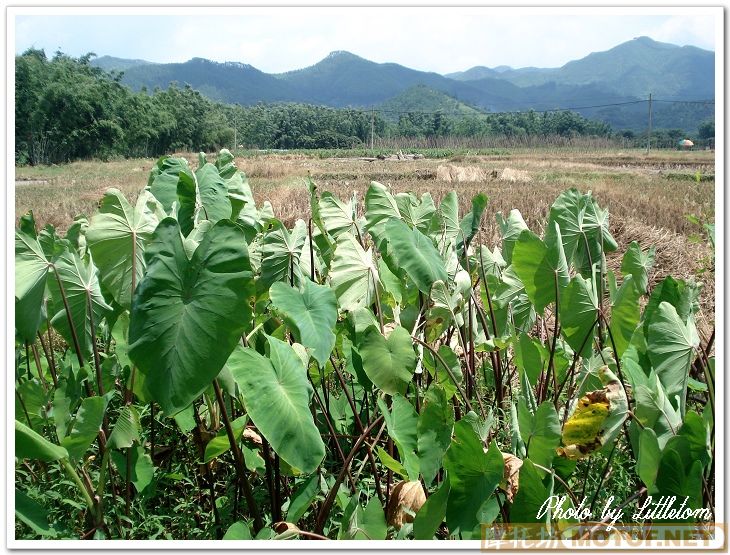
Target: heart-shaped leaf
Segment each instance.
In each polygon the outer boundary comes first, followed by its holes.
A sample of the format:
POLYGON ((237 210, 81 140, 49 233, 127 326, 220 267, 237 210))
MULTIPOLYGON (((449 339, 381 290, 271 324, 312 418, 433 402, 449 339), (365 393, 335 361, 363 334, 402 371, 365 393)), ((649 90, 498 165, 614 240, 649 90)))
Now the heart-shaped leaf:
POLYGON ((370 380, 379 388, 387 394, 393 395, 397 393, 404 394, 413 374, 416 364, 416 357, 412 344, 412 340, 408 331, 399 326, 392 331, 387 339, 381 334, 375 326, 369 326, 358 339, 358 350, 362 360, 364 370, 370 380))
POLYGON ((104 196, 98 213, 93 217, 87 233, 87 242, 95 263, 99 269, 102 282, 117 303, 127 309, 131 306, 133 287, 137 285, 143 276, 145 267, 144 256, 145 246, 159 222, 159 217, 164 215, 159 204, 149 192, 143 191, 140 195, 135 206, 131 206, 122 193, 116 189, 109 189, 104 196))
POLYGON ((170 217, 160 223, 146 252, 147 270, 135 293, 130 320, 129 341, 129 356, 146 376, 149 391, 167 416, 172 416, 186 407, 207 388, 221 370, 231 352, 251 322, 251 309, 249 298, 253 293, 253 281, 243 230, 228 220, 219 221, 205 236, 189 261, 186 257, 178 223, 170 217))
POLYGON ((376 293, 375 289, 378 285, 380 280, 378 270, 374 262, 372 249, 365 251, 353 236, 349 234, 342 234, 338 240, 329 273, 331 284, 342 310, 351 312, 362 307, 369 306, 375 298, 376 293))
POLYGON ((684 414, 688 376, 696 345, 688 327, 680 319, 675 308, 667 302, 662 302, 655 313, 649 326, 648 341, 648 354, 657 375, 663 386, 667 396, 675 407, 680 409, 680 413, 684 414), (675 400, 679 396, 679 403, 675 400))
POLYGON ((416 229, 411 229, 404 221, 397 219, 392 219, 385 226, 385 237, 387 237, 389 257, 385 260, 391 264, 392 260, 399 266, 390 270, 398 276, 400 269, 404 270, 421 292, 428 295, 434 282, 439 281, 448 282, 448 277, 444 261, 431 240, 416 229))
POLYGON ((325 365, 334 347, 336 338, 333 329, 337 320, 337 302, 334 292, 328 287, 315 284, 311 280, 305 279, 300 291, 283 282, 274 283, 270 289, 270 297, 274 306, 283 313, 287 324, 293 331, 298 342, 313 349, 313 356, 321 366, 325 365))
POLYGON ((21 338, 27 341, 34 341, 41 323, 44 292, 51 265, 34 233, 34 229, 30 228, 32 235, 22 230, 16 230, 15 235, 15 324, 17 332, 21 338))
POLYGON ((255 425, 277 454, 292 467, 304 473, 312 473, 324 458, 325 448, 309 408, 313 390, 307 378, 306 370, 294 350, 288 344, 273 337, 268 337, 269 354, 268 358, 249 348, 238 347, 232 354, 227 365, 242 394, 246 411, 255 425))
POLYGON ((301 280, 300 260, 307 235, 307 227, 303 220, 298 220, 290 232, 280 221, 274 220, 270 229, 264 233, 262 254, 260 288, 266 291, 275 281, 285 281, 291 284, 298 285, 301 280))
POLYGON ((502 479, 504 466, 502 455, 494 440, 485 454, 483 443, 470 423, 461 419, 454 425, 454 438, 444 458, 444 467, 448 472, 451 489, 447 504, 446 519, 450 532, 469 536, 479 522, 477 516, 482 505, 493 493, 502 479))

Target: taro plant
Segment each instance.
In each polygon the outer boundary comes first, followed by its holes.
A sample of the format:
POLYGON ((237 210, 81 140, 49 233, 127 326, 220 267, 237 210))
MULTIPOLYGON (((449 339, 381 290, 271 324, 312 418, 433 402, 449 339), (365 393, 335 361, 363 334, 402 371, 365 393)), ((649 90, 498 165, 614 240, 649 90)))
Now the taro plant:
MULTIPOLYGON (((476 539, 496 524, 529 525, 550 533, 571 528, 570 508, 596 514, 611 498, 626 516, 663 496, 689 520, 711 519, 714 508, 715 336, 701 337, 695 323, 701 284, 667 277, 657 282, 652 275, 654 249, 632 242, 622 256, 619 272, 608 271, 607 257, 618 256, 607 213, 590 194, 570 188, 555 200, 542 229, 529 229, 518 210, 496 216, 502 234, 499 245, 485 245, 480 234, 489 199, 479 194, 462 215, 455 191, 436 202, 429 194, 397 193, 374 181, 363 198, 340 199, 310 183, 311 215, 287 228, 267 204, 256 206, 247 180, 225 149, 210 163, 202 153, 195 170, 182 158, 160 158, 134 204, 113 188, 104 195, 97 214, 79 219, 63 238, 50 226, 38 231, 31 213, 21 218, 16 234, 15 496, 16 538, 421 539, 476 539)), ((647 511, 646 522, 663 518, 647 511)))

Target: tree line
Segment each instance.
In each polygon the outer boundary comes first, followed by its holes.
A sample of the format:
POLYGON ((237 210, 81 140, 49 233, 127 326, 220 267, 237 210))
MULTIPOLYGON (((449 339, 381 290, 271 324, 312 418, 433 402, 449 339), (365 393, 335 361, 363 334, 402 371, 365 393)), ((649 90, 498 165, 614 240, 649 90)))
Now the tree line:
POLYGON ((15 58, 15 158, 17 164, 48 164, 88 158, 147 157, 178 151, 211 151, 233 146, 264 149, 325 148, 346 148, 368 145, 372 133, 378 137, 583 136, 610 136, 614 133, 608 124, 587 119, 575 112, 488 114, 466 117, 449 115, 438 111, 429 113, 407 112, 388 118, 386 114, 357 109, 340 109, 302 104, 259 104, 251 106, 231 105, 212 101, 195 89, 173 83, 165 89, 135 92, 121 83, 122 73, 105 71, 90 64, 93 54, 75 58, 58 51, 51 58, 42 50, 30 49, 15 58))

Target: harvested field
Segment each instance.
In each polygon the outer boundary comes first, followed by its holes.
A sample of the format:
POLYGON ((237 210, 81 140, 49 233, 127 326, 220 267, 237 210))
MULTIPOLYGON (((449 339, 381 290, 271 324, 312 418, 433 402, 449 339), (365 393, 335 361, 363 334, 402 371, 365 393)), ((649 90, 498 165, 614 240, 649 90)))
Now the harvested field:
MULTIPOLYGON (((511 151, 489 156, 461 153, 448 159, 369 160, 354 158, 318 159, 295 152, 242 157, 237 159, 238 165, 248 176, 257 204, 269 199, 276 215, 290 227, 296 219, 309 217, 309 199, 306 182, 309 175, 322 190, 328 190, 343 198, 350 198, 354 190, 362 200, 370 180, 375 180, 391 187, 393 191, 430 192, 437 203, 451 190, 458 191, 462 213, 469 209, 472 196, 482 191, 490 197, 482 226, 481 240, 493 247, 500 240, 494 214, 518 208, 530 228, 540 233, 552 202, 564 190, 571 187, 593 192, 601 206, 609 209, 611 230, 618 242, 620 254, 635 239, 644 248, 654 245, 657 249, 653 283, 670 274, 682 279, 696 275, 705 285, 702 295, 703 312, 698 320, 704 330, 710 329, 714 314, 714 274, 709 247, 700 237, 702 230, 685 216, 693 215, 706 222, 714 222, 714 152, 642 151, 583 151, 535 149, 511 151)), ((154 159, 137 159, 109 162, 76 162, 61 166, 16 168, 15 219, 33 207, 38 224, 51 223, 63 233, 77 214, 92 214, 105 189, 115 186, 132 199, 145 184, 154 159)), ((620 257, 608 259, 609 267, 619 269, 620 257)), ((197 166, 197 155, 186 154, 192 165, 197 166)))
POLYGON ((436 179, 449 183, 474 182, 486 181, 488 176, 484 169, 475 166, 439 165, 436 174, 436 179))

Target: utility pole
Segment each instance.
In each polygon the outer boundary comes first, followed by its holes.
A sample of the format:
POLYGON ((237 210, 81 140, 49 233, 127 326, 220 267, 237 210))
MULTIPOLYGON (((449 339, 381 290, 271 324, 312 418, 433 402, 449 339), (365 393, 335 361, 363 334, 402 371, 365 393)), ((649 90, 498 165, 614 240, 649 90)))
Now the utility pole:
POLYGON ((647 148, 646 152, 649 153, 651 141, 652 123, 652 95, 653 94, 649 93, 648 104, 648 131, 647 144, 647 148))
POLYGON ((375 114, 374 110, 375 109, 371 110, 371 132, 370 149, 373 150, 374 148, 374 118, 375 114))
POLYGON ((233 109, 234 111, 234 123, 233 128, 234 126, 234 140, 233 151, 231 152, 235 153, 237 149, 237 129, 238 115, 238 111, 239 105, 237 104, 236 103, 233 109))

